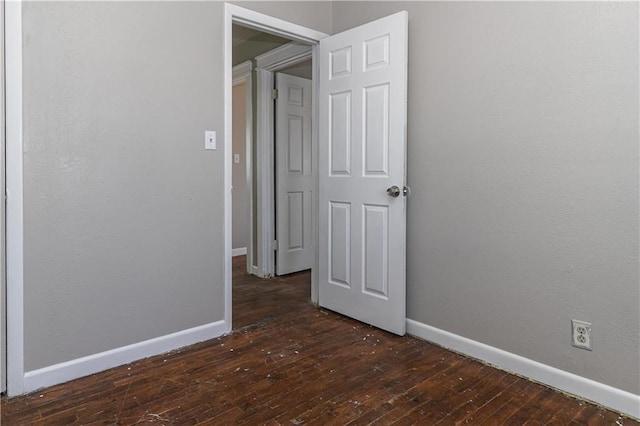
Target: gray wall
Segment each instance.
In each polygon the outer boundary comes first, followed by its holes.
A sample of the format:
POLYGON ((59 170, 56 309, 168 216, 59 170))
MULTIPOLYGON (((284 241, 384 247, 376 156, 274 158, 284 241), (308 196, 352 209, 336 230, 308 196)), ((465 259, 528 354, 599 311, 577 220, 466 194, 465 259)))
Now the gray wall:
MULTIPOLYGON (((24 102, 25 298, 25 367, 28 371, 223 319, 223 139, 223 2, 24 2, 23 7, 24 102), (218 151, 203 150, 203 130, 218 130, 218 151)), ((310 2, 279 4, 259 3, 260 11, 324 31, 330 30, 330 4, 310 2)))
POLYGON ((239 155, 240 162, 236 164, 235 159, 232 167, 233 203, 232 209, 233 213, 232 220, 232 248, 248 248, 250 223, 249 198, 251 194, 248 193, 247 183, 246 162, 247 153, 246 146, 246 84, 240 84, 233 87, 233 95, 232 116, 233 120, 232 127, 233 155, 239 155))
POLYGON ((265 1, 259 0, 257 1, 233 1, 229 2, 244 8, 249 9, 301 25, 328 34, 332 34, 332 12, 333 2, 324 0, 316 1, 265 1))
POLYGON ((640 395, 639 323, 638 128, 638 3, 456 2, 337 2, 333 4, 334 33, 403 9, 409 12, 408 182, 413 191, 408 206, 408 314, 410 318, 640 395), (593 322, 593 353, 570 347, 570 318, 593 322))

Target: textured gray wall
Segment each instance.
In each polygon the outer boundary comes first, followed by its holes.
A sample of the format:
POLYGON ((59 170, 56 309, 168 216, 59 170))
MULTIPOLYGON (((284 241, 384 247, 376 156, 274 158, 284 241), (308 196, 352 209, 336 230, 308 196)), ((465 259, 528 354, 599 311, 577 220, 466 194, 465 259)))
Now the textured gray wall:
POLYGON ((209 24, 220 20, 221 6, 209 3, 25 3, 24 7, 25 253, 25 365, 27 371, 220 320, 224 318, 223 267, 223 229, 219 224, 223 217, 222 188, 223 150, 203 151, 203 130, 217 130, 222 142, 223 110, 221 99, 223 87, 221 74, 222 26, 209 24))
POLYGON ((413 192, 408 203, 408 314, 410 318, 640 395, 639 323, 638 128, 638 3, 469 2, 334 2, 333 11, 334 33, 403 9, 409 12, 408 180, 413 192), (570 347, 570 318, 593 322, 593 352, 570 347))
POLYGON ((332 2, 323 0, 317 1, 260 1, 230 1, 235 5, 262 13, 304 26, 327 34, 331 34, 332 26, 332 2))
MULTIPOLYGON (((223 2, 24 2, 23 7, 24 102, 25 298, 25 367, 28 371, 224 319, 223 242, 223 6, 223 2), (203 130, 218 130, 219 150, 203 150, 203 130)), ((260 11, 325 31, 330 29, 330 4, 315 3, 264 4, 260 3, 260 11)))
POLYGON ((233 155, 240 155, 240 162, 236 164, 235 159, 232 167, 233 203, 232 210, 233 214, 232 219, 232 248, 239 248, 248 247, 249 239, 250 222, 249 199, 250 195, 247 186, 246 159, 247 155, 246 144, 246 84, 240 84, 233 87, 233 102, 232 109, 233 127, 232 125, 233 155))

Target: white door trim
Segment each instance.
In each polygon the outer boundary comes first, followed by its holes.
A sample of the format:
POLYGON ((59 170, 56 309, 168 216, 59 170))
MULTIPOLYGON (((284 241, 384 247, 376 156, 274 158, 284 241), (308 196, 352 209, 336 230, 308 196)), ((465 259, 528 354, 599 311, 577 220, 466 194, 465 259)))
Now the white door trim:
POLYGON ((7 198, 6 217, 7 224, 6 233, 7 331, 7 392, 10 396, 22 393, 24 386, 24 331, 23 290, 24 283, 23 264, 23 141, 22 112, 23 101, 22 88, 22 6, 21 1, 7 1, 5 5, 4 27, 5 33, 6 125, 6 194, 7 198))
POLYGON ((259 68, 274 72, 299 63, 312 58, 312 45, 302 44, 298 42, 291 42, 266 52, 256 57, 256 67, 259 68))
MULTIPOLYGON (((6 204, 3 197, 0 203, 0 311, 0 392, 5 392, 6 388, 6 280, 5 264, 6 258, 5 233, 6 231, 5 208, 6 204)), ((2 190, 1 194, 6 193, 5 178, 5 122, 5 80, 4 76, 5 64, 4 42, 5 38, 4 12, 5 6, 5 1, 1 0, 0 3, 0 187, 2 190)))
MULTIPOLYGON (((230 26, 232 22, 244 26, 289 39, 313 44, 317 44, 320 40, 327 37, 327 34, 293 23, 248 9, 225 2, 225 22, 230 26)), ((225 31, 225 39, 228 35, 225 31)))
MULTIPOLYGON (((314 158, 318 159, 316 154, 318 137, 316 100, 318 71, 316 58, 317 52, 317 43, 328 35, 318 31, 231 4, 225 2, 224 9, 224 110, 224 215, 225 239, 224 243, 225 251, 224 267, 225 291, 225 321, 229 332, 232 327, 232 290, 231 269, 232 265, 231 228, 231 198, 232 140, 231 135, 232 65, 232 24, 235 23, 298 41, 312 44, 314 92, 313 133, 314 158)), ((311 295, 312 301, 317 301, 317 280, 316 275, 317 253, 314 258, 314 267, 312 271, 311 295)), ((317 222, 314 217, 314 237, 317 242, 317 222)), ((314 212, 317 205, 317 181, 314 199, 314 212)))
POLYGON ((248 250, 245 246, 243 254, 247 254, 246 263, 246 267, 247 273, 255 273, 258 267, 254 265, 253 252, 253 247, 256 243, 253 239, 253 184, 252 175, 253 177, 252 166, 253 158, 252 151, 253 129, 253 117, 252 74, 253 64, 251 59, 233 67, 232 73, 233 75, 233 86, 241 84, 245 84, 245 91, 246 95, 245 106, 246 139, 245 152, 246 181, 247 193, 249 196, 248 204, 251 215, 249 219, 249 229, 248 250))
POLYGON ((246 61, 241 63, 233 67, 232 72, 233 78, 232 82, 233 86, 240 84, 246 83, 250 83, 251 79, 252 63, 250 59, 246 61))

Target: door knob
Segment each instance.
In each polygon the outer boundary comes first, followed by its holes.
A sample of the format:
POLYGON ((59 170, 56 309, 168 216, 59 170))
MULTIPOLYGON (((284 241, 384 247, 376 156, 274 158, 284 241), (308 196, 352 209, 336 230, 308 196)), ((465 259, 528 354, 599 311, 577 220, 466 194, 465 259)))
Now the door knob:
POLYGON ((391 197, 395 198, 399 196, 401 192, 401 189, 397 186, 396 185, 389 187, 386 191, 387 195, 391 196, 391 197))

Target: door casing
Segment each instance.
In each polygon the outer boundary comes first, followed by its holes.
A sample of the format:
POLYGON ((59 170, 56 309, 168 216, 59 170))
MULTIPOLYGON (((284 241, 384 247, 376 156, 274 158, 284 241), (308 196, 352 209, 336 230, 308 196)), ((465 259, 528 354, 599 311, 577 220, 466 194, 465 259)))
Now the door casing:
POLYGON ((23 237, 24 233, 23 218, 23 162, 22 71, 22 3, 18 1, 9 1, 4 4, 5 78, 5 143, 6 179, 5 183, 6 207, 6 299, 7 375, 7 393, 11 396, 21 394, 24 388, 24 333, 23 290, 24 280, 23 237))
POLYGON ((6 191, 5 182, 5 80, 4 75, 5 63, 4 42, 5 36, 4 14, 5 0, 0 1, 0 118, 0 188, 2 188, 2 202, 0 202, 0 306, 0 392, 5 392, 6 388, 6 280, 6 275, 5 263, 6 259, 5 240, 6 227, 5 214, 5 206, 4 195, 6 191))

